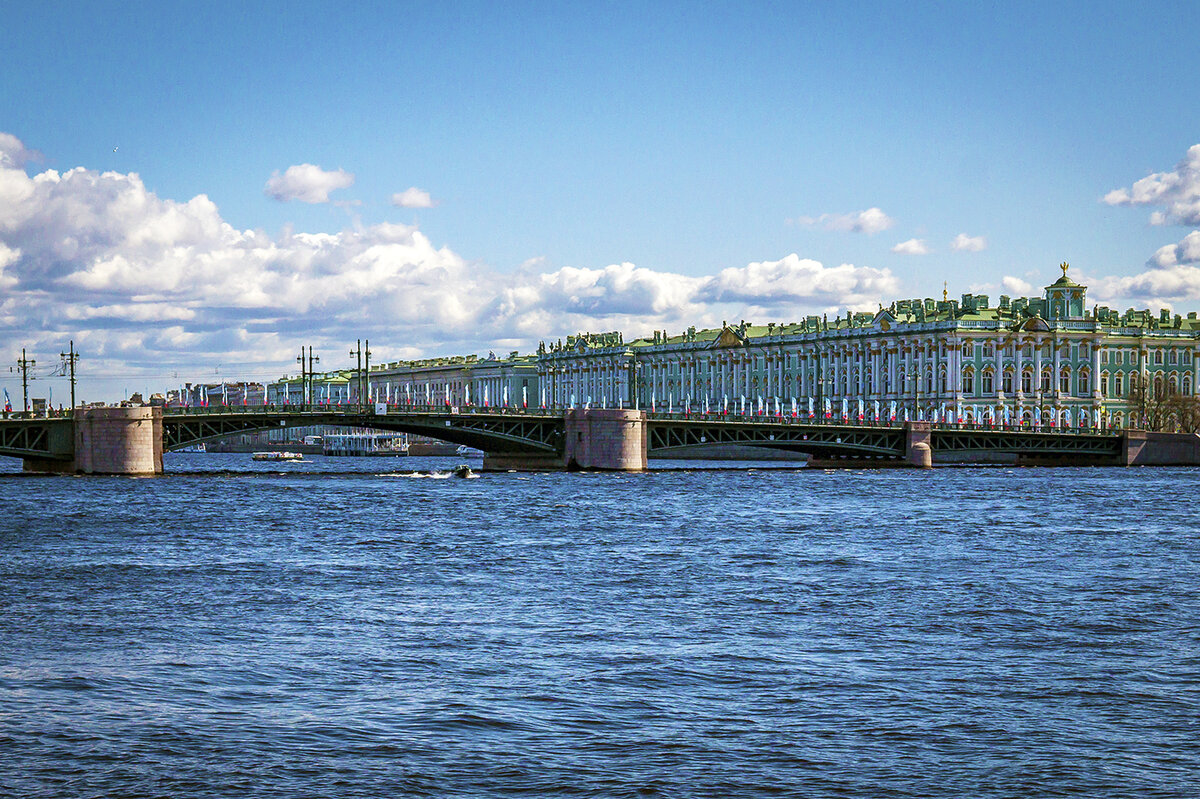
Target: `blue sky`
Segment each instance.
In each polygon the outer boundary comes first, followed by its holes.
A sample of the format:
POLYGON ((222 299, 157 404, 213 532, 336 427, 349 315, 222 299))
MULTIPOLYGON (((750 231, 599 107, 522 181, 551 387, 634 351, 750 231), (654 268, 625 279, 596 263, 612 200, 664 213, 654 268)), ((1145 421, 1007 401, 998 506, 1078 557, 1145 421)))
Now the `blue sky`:
POLYGON ((627 334, 744 317, 763 322, 910 296, 983 290, 994 295, 1053 280, 1058 262, 1069 260, 1100 302, 1200 309, 1200 285, 1190 253, 1192 173, 1177 167, 1200 140, 1200 94, 1189 40, 1195 4, 762 4, 458 4, 8 3, 0 43, 0 131, 9 137, 11 191, 0 194, 0 282, 10 298, 0 317, 6 360, 23 345, 57 352, 68 334, 84 341, 95 366, 153 384, 221 364, 256 378, 280 373, 303 342, 336 351, 369 334, 384 358, 521 348, 583 329, 623 329, 627 334), (1154 173, 1178 174, 1171 190, 1185 212, 1171 213, 1162 193, 1138 194, 1134 183, 1154 173), (85 170, 44 196, 26 190, 35 175, 85 170), (428 193, 431 207, 398 207, 391 198, 411 188, 428 193), (287 181, 289 166, 316 168, 287 181), (220 231, 258 231, 255 241, 220 231), (273 174, 285 189, 267 193, 273 174))

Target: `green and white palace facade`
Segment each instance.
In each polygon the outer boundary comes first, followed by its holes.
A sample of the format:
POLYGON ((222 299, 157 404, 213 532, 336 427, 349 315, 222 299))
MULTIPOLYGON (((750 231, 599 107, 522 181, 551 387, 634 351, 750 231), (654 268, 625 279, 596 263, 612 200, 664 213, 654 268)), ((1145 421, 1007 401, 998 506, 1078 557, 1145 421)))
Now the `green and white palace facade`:
POLYGON ((1075 427, 1125 427, 1139 424, 1147 396, 1195 396, 1200 382, 1200 327, 1197 315, 1087 307, 1086 287, 1071 280, 1063 263, 1063 274, 1037 298, 1001 298, 994 306, 986 295, 964 294, 960 300, 902 299, 871 313, 848 313, 784 324, 726 324, 718 329, 689 329, 677 336, 659 330, 650 337, 626 342, 620 333, 582 334, 538 347, 537 363, 540 402, 553 407, 634 407, 659 410, 832 417, 1041 424, 1075 427))

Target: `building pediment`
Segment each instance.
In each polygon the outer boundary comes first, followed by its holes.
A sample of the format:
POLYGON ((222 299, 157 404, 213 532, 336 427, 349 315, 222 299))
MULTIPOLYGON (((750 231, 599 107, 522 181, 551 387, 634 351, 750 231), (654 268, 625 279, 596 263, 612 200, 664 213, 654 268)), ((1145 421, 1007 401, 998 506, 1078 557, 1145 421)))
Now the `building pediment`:
POLYGON ((880 309, 875 316, 872 322, 873 326, 883 331, 889 331, 897 322, 896 318, 886 309, 880 309))
POLYGON ((1046 332, 1050 330, 1048 323, 1038 315, 1030 318, 1020 325, 1019 329, 1028 332, 1046 332))
POLYGON ((736 331, 728 326, 725 326, 712 345, 715 348, 726 348, 743 346, 745 342, 745 338, 736 331))

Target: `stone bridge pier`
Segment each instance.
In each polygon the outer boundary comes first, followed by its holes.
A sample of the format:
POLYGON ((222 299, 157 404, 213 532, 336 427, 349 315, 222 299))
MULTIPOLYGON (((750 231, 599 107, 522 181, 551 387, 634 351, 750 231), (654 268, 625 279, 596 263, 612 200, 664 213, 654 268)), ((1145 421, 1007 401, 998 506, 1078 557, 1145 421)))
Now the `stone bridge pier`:
POLYGON ((26 458, 23 465, 24 471, 76 474, 147 476, 163 474, 163 410, 158 407, 113 407, 76 410, 74 425, 74 459, 26 458))
POLYGON ((604 409, 570 409, 565 414, 563 449, 561 454, 506 453, 486 451, 483 466, 484 471, 561 471, 643 471, 647 469, 648 437, 645 412, 638 410, 604 409))

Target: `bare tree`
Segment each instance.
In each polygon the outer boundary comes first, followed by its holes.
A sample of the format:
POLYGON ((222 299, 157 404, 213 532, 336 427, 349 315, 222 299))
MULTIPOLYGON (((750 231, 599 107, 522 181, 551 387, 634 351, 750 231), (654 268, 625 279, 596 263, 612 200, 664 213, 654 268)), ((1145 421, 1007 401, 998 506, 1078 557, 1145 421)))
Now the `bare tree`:
POLYGON ((1131 378, 1128 400, 1130 419, 1129 426, 1152 431, 1195 433, 1200 430, 1200 397, 1180 395, 1166 379, 1152 380, 1147 376, 1134 374, 1131 378))

